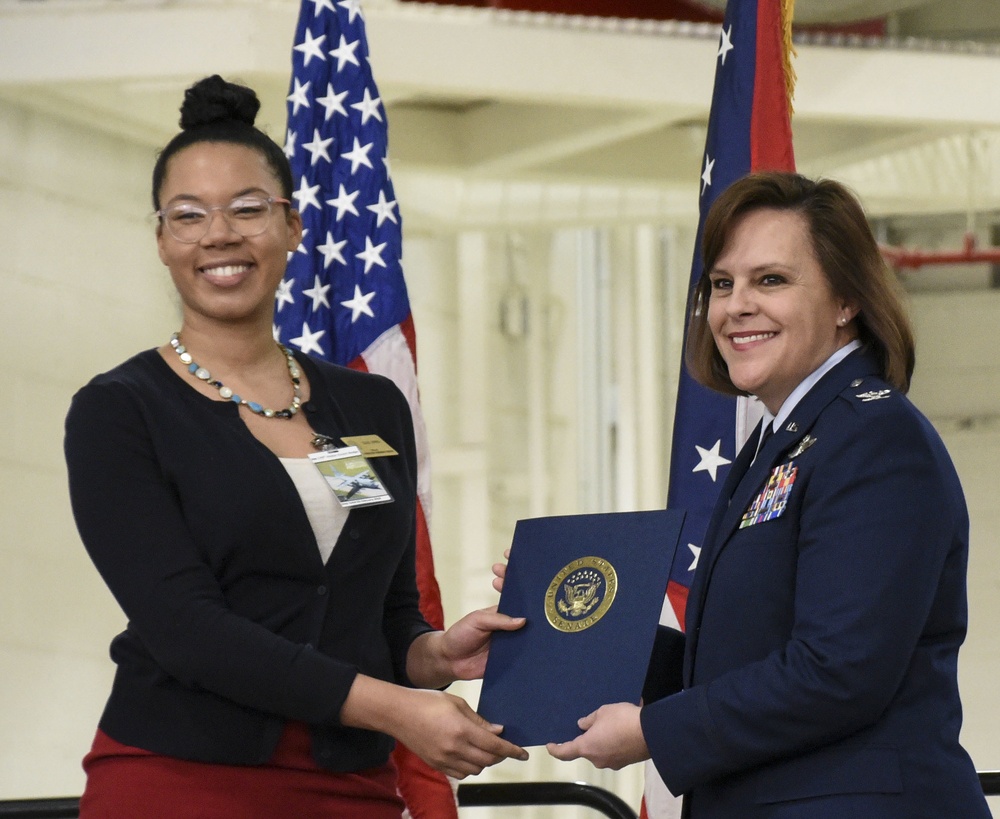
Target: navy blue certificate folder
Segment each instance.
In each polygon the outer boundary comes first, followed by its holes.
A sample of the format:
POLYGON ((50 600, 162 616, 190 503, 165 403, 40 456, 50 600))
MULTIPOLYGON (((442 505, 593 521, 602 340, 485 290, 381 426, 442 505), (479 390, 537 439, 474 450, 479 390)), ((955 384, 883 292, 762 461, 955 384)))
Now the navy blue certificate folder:
POLYGON ((527 624, 516 632, 494 632, 477 710, 484 718, 504 726, 503 737, 523 747, 568 741, 581 734, 576 721, 606 703, 639 701, 684 515, 680 510, 649 511, 565 516, 520 520, 516 525, 499 610, 509 615, 527 617, 527 624))

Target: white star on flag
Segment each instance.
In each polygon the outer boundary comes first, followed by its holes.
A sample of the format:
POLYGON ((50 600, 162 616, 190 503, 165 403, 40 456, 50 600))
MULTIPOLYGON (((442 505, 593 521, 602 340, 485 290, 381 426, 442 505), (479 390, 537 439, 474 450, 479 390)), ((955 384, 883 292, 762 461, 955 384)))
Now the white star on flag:
POLYGON ((335 207, 337 211, 336 218, 338 222, 342 220, 345 210, 358 217, 359 213, 353 203, 359 194, 359 190, 348 194, 343 184, 340 184, 338 194, 336 198, 331 200, 327 200, 326 204, 335 207))
POLYGON ((333 13, 336 13, 335 9, 332 4, 332 0, 308 0, 314 4, 314 16, 318 17, 323 10, 326 9, 333 13))
POLYGON ((311 142, 305 143, 301 146, 311 154, 311 165, 315 165, 320 158, 324 159, 328 162, 332 160, 327 149, 334 140, 333 136, 324 139, 318 129, 314 129, 313 138, 311 142))
POLYGON ((387 200, 384 190, 379 192, 377 203, 367 206, 368 210, 376 214, 377 220, 376 227, 381 227, 384 221, 388 220, 394 223, 399 224, 393 210, 397 205, 396 200, 387 200))
POLYGON ((708 187, 712 185, 712 171, 715 163, 715 159, 710 159, 706 153, 705 160, 705 168, 701 176, 702 182, 703 180, 702 194, 703 195, 708 187))
POLYGON ((348 44, 344 35, 341 35, 338 47, 330 52, 330 56, 337 58, 337 69, 338 73, 342 70, 345 64, 349 62, 357 66, 361 66, 355 54, 355 52, 361 41, 356 40, 348 44))
POLYGON ((301 336, 289 339, 290 343, 296 345, 303 353, 313 353, 323 356, 324 352, 318 343, 319 338, 323 336, 326 331, 321 329, 314 332, 310 330, 308 322, 304 322, 301 336))
POLYGON ((324 121, 328 121, 332 117, 334 113, 338 113, 346 117, 349 114, 343 105, 344 98, 348 96, 349 91, 336 92, 331 83, 328 83, 326 95, 322 97, 317 97, 316 101, 322 105, 326 111, 324 121))
POLYGON ((382 122, 382 117, 378 110, 381 101, 379 96, 372 98, 368 88, 364 88, 363 97, 360 102, 352 104, 351 108, 358 110, 361 114, 361 122, 363 126, 367 123, 369 118, 373 117, 382 122))
POLYGON ((293 114, 297 114, 300 107, 309 108, 310 104, 307 95, 311 82, 307 81, 304 85, 295 78, 293 91, 286 99, 293 104, 293 114))
POLYGON ((341 305, 350 308, 352 311, 351 323, 355 323, 362 313, 374 318, 374 313, 370 308, 369 303, 375 295, 375 290, 367 294, 362 294, 359 285, 354 285, 354 297, 349 300, 341 302, 341 305))
POLYGON ((693 559, 687 570, 693 572, 697 567, 699 561, 702 548, 690 543, 686 544, 693 554, 693 559))
POLYGON ((286 136, 285 145, 283 150, 286 157, 290 160, 295 157, 295 147, 298 133, 288 128, 286 136))
POLYGON ((339 241, 335 241, 331 232, 327 231, 325 243, 317 246, 317 250, 321 252, 324 258, 324 268, 328 268, 332 261, 336 261, 346 265, 346 260, 341 252, 343 248, 347 243, 346 239, 339 241))
POLYGON ((341 158, 350 160, 351 164, 351 175, 356 173, 360 165, 364 165, 369 168, 374 168, 368 156, 368 152, 373 148, 373 142, 362 146, 359 141, 355 136, 353 147, 351 151, 341 154, 341 158))
POLYGON ((717 471, 720 466, 731 463, 731 460, 724 458, 720 453, 721 443, 721 439, 715 442, 714 446, 710 449, 705 449, 696 445, 695 447, 699 454, 701 459, 699 463, 693 468, 692 472, 705 471, 709 472, 713 483, 717 478, 717 471))
POLYGON ((333 285, 327 284, 323 284, 319 276, 315 276, 314 281, 314 287, 302 290, 303 294, 310 297, 314 303, 312 308, 314 312, 321 306, 331 307, 326 295, 333 285))
POLYGON ((292 291, 293 282, 289 280, 282 280, 279 284, 276 293, 276 310, 279 314, 284 304, 294 304, 294 297, 292 291))
POLYGON ((365 250, 356 254, 356 258, 362 259, 365 263, 364 272, 366 274, 370 271, 371 267, 376 264, 382 267, 386 267, 386 263, 382 260, 381 253, 385 248, 387 243, 384 242, 377 245, 372 244, 370 237, 365 236, 365 250))
POLYGON ((301 180, 299 189, 293 192, 292 196, 296 200, 300 214, 305 213, 308 207, 312 206, 320 210, 322 209, 316 195, 320 188, 320 184, 309 186, 304 175, 301 180))
POLYGON ((304 56, 304 63, 307 67, 311 59, 314 57, 325 61, 326 57, 323 53, 321 47, 327 35, 323 34, 314 38, 311 32, 307 29, 305 32, 305 40, 301 43, 294 46, 294 50, 301 52, 304 56))
POLYGON ((360 0, 343 0, 337 3, 338 6, 345 8, 348 12, 348 22, 353 23, 356 16, 361 15, 363 20, 364 18, 360 6, 360 0))
POLYGON ((726 57, 729 51, 733 50, 734 47, 731 42, 732 26, 731 24, 728 29, 724 28, 722 30, 720 40, 720 47, 717 56, 721 58, 722 65, 725 65, 726 57))

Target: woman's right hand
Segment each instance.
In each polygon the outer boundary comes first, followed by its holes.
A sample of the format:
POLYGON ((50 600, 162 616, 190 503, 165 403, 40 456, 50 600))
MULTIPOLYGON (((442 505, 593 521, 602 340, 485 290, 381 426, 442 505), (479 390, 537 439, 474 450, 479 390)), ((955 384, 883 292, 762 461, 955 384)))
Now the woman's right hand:
POLYGON ((399 740, 431 766, 456 779, 481 773, 483 769, 507 758, 525 760, 529 757, 525 750, 501 738, 502 727, 490 723, 474 712, 463 699, 445 692, 406 688, 365 676, 358 675, 341 710, 341 722, 346 725, 382 731, 399 740))
POLYGON ((503 588, 507 565, 507 561, 510 555, 510 550, 508 547, 503 554, 505 561, 493 564, 492 569, 495 576, 492 582, 493 587, 497 592, 501 592, 503 588))
POLYGON ((433 767, 456 779, 481 773, 483 769, 508 758, 527 760, 528 754, 525 750, 501 738, 502 726, 491 724, 477 713, 461 698, 444 692, 409 689, 415 700, 410 717, 400 729, 397 738, 433 767))

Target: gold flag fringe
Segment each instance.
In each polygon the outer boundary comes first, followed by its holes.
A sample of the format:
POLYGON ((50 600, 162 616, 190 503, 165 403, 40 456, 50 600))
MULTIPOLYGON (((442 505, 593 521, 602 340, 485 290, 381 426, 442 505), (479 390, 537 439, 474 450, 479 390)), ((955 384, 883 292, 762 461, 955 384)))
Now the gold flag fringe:
POLYGON ((793 102, 796 80, 796 75, 791 58, 797 54, 792 38, 792 24, 794 13, 795 0, 781 0, 781 18, 783 43, 782 54, 786 96, 790 116, 794 111, 793 102))

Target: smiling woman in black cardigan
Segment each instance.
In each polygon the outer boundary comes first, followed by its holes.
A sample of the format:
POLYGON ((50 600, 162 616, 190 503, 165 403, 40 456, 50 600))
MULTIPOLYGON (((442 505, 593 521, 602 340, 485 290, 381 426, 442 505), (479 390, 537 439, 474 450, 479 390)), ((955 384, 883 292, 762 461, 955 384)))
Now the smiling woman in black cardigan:
POLYGON ((492 630, 518 628, 523 623, 488 610, 470 613, 446 632, 434 632, 419 613, 415 573, 416 452, 408 404, 389 380, 311 359, 274 343, 271 327, 274 297, 287 257, 301 241, 302 221, 290 205, 292 177, 282 150, 252 124, 259 104, 253 91, 212 76, 189 89, 182 111, 182 130, 161 153, 152 176, 158 250, 180 296, 183 324, 174 338, 93 379, 74 398, 66 423, 65 446, 74 514, 85 546, 129 621, 110 649, 118 669, 93 747, 84 762, 88 777, 80 816, 105 818, 330 816, 399 818, 403 809, 389 756, 395 738, 448 775, 461 778, 508 757, 527 758, 523 750, 505 741, 459 698, 434 689, 482 675, 492 630), (307 456, 324 440, 375 434, 398 454, 378 458, 376 471, 393 502, 344 510, 307 456))

